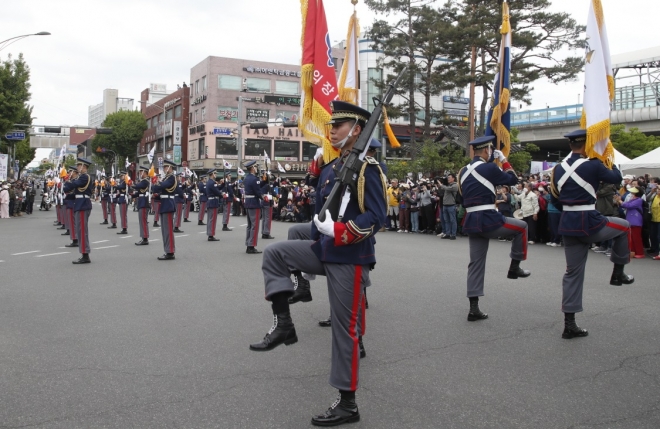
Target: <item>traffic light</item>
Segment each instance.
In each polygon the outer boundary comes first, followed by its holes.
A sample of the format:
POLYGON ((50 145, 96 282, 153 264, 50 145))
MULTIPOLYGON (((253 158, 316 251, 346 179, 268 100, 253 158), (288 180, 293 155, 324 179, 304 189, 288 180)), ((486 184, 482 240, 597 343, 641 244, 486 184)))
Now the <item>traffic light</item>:
POLYGON ((50 133, 57 134, 61 134, 62 128, 60 127, 44 127, 44 133, 50 133))
POLYGON ((285 121, 282 126, 285 127, 298 127, 298 123, 294 121, 285 121))
POLYGON ((96 134, 111 134, 113 133, 113 129, 111 128, 96 128, 96 134))

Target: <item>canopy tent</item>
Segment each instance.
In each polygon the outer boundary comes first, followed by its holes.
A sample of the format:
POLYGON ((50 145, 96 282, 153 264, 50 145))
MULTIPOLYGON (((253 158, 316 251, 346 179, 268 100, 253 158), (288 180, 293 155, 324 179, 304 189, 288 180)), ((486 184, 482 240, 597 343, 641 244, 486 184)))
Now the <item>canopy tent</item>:
MULTIPOLYGON (((617 165, 623 172, 623 167, 622 169, 623 164, 627 163, 631 161, 628 157, 619 152, 618 150, 614 149, 614 164, 617 165)), ((544 171, 543 170, 543 174, 550 174, 552 170, 552 168, 550 168, 544 171)), ((563 161, 567 159, 571 156, 570 152, 567 157, 562 160, 563 161)), ((632 174, 634 173, 629 173, 632 174)))
POLYGON ((638 176, 648 173, 654 176, 660 176, 660 146, 652 151, 647 153, 627 162, 621 164, 620 169, 627 174, 638 176))

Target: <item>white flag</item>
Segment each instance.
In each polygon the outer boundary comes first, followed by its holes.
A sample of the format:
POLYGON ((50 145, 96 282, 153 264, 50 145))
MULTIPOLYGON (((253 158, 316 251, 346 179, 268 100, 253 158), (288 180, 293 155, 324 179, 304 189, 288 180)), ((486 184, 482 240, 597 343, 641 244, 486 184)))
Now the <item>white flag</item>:
POLYGON ((227 161, 223 159, 223 162, 224 168, 229 169, 233 168, 232 167, 232 165, 227 161))
POLYGON ((187 167, 185 167, 185 174, 187 177, 191 177, 192 175, 192 174, 191 170, 187 167))
POLYGON ((154 145, 148 154, 147 153, 148 160, 150 164, 153 163, 154 154, 155 152, 156 144, 154 144, 154 145))
POLYGON ((587 45, 585 55, 585 67, 584 102, 581 121, 581 128, 587 130, 587 138, 585 146, 587 156, 598 158, 610 167, 613 163, 614 149, 609 139, 610 135, 610 104, 614 96, 614 81, 606 28, 601 0, 591 0, 587 24, 587 45))
POLYGON ((126 157, 125 162, 125 166, 127 170, 130 165, 130 162, 128 161, 128 157, 126 157))
POLYGON ((283 173, 285 173, 286 172, 284 168, 283 168, 279 162, 278 163, 278 170, 283 173))
POLYGON ((358 76, 359 63, 358 58, 358 39, 360 31, 356 12, 354 12, 349 21, 348 35, 346 41, 345 59, 340 74, 338 84, 339 99, 359 106, 361 101, 358 76))
POLYGON ((270 163, 270 159, 265 149, 264 151, 264 157, 265 163, 269 164, 270 163))
POLYGON ((112 165, 111 170, 111 176, 113 177, 115 176, 115 172, 114 165, 112 165))
POLYGON ((245 175, 244 171, 242 169, 238 168, 237 167, 237 171, 238 175, 243 176, 245 175))

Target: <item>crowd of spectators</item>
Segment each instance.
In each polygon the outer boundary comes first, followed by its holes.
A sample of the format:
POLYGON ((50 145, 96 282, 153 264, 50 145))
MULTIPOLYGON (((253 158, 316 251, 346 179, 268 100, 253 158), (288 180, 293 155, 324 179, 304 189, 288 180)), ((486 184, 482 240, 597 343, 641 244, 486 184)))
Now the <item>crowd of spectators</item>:
POLYGON ((24 213, 29 215, 32 214, 35 198, 37 194, 41 194, 40 189, 40 185, 32 181, 17 180, 0 184, 0 218, 12 218, 22 216, 24 213))

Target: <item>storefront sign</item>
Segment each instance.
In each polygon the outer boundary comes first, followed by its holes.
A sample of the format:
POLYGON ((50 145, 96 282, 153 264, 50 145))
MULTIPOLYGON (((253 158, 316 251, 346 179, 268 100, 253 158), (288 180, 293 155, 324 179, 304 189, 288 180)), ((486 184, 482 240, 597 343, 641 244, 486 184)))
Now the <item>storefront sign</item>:
POLYGON ((469 98, 456 97, 450 96, 443 96, 443 102, 450 103, 465 104, 469 104, 470 101, 469 98))
POLYGON ((173 142, 175 146, 177 146, 181 145, 181 141, 182 130, 181 121, 174 121, 173 124, 173 142))
POLYGON ((169 101, 164 104, 164 108, 166 109, 172 106, 177 103, 177 102, 181 100, 181 97, 178 97, 174 99, 169 101))
POLYGON ((237 121, 238 115, 238 110, 237 108, 229 107, 223 107, 219 106, 218 109, 218 120, 221 121, 237 121))
POLYGON ((284 165, 284 169, 288 172, 288 171, 299 172, 303 172, 307 171, 309 167, 308 163, 288 163, 284 165))
POLYGON ((173 149, 173 162, 177 164, 180 164, 181 162, 181 146, 175 146, 173 149))
POLYGON ((279 69, 249 66, 242 69, 250 73, 258 73, 265 74, 282 76, 291 77, 296 77, 300 78, 302 75, 300 71, 283 70, 279 69))
POLYGON ((201 95, 192 100, 190 104, 192 106, 202 103, 207 100, 207 95, 201 95))
POLYGON ((259 109, 255 109, 248 108, 246 111, 246 122, 267 122, 269 117, 269 110, 259 109))

